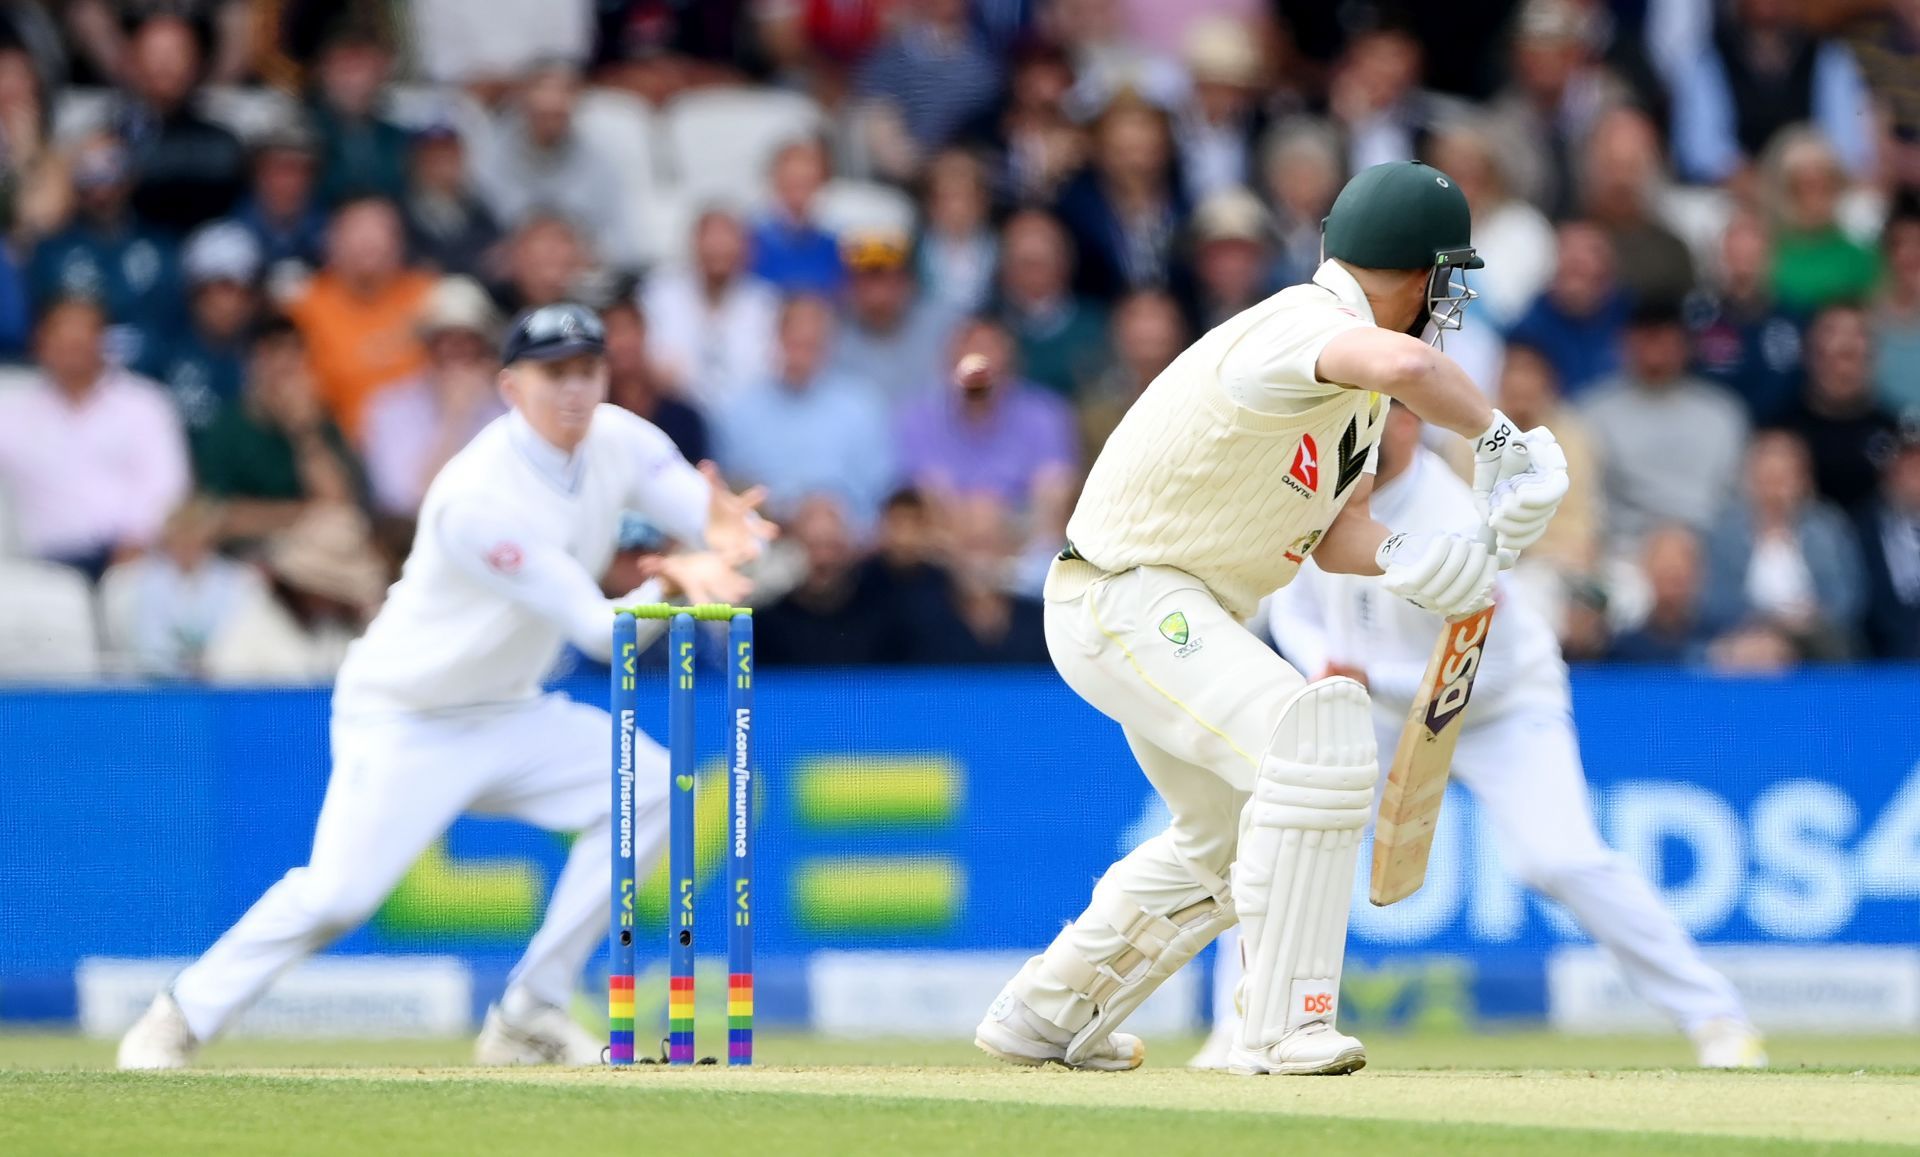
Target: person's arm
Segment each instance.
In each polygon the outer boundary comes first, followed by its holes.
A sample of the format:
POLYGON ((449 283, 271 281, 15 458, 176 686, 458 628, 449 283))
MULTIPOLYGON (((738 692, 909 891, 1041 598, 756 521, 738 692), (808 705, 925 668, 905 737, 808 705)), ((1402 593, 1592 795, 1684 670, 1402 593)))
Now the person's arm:
POLYGON ((1341 330, 1322 346, 1313 368, 1321 381, 1384 394, 1405 404, 1427 423, 1448 429, 1472 441, 1480 439, 1492 426, 1497 413, 1465 371, 1448 356, 1418 338, 1376 327, 1366 326, 1341 330))
POLYGON ((1375 482, 1372 474, 1363 474, 1356 485, 1354 493, 1337 515, 1313 553, 1313 560, 1320 569, 1330 574, 1377 576, 1383 573, 1376 556, 1380 546, 1391 533, 1388 527, 1373 518, 1370 511, 1370 496, 1375 482))
POLYGON ((630 504, 665 534, 691 547, 704 547, 736 564, 752 560, 776 531, 755 512, 765 492, 757 488, 736 496, 710 462, 696 468, 685 460, 667 435, 649 422, 617 407, 605 406, 601 412, 617 428, 619 452, 638 462, 630 504))

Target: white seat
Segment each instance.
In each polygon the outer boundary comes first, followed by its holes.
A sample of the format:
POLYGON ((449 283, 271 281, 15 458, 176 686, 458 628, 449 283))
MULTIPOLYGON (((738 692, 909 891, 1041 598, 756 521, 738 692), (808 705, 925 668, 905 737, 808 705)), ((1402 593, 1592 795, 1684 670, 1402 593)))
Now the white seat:
POLYGON ((265 88, 237 86, 211 86, 202 90, 196 107, 202 115, 232 132, 244 143, 250 144, 288 125, 301 123, 304 115, 297 101, 283 92, 265 88))
POLYGON ((101 87, 69 87, 59 91, 55 104, 52 130, 54 140, 65 145, 106 127, 111 117, 114 94, 112 89, 101 87))
POLYGON ((739 88, 698 89, 675 99, 666 110, 667 139, 673 173, 680 188, 698 205, 718 201, 742 208, 758 203, 767 184, 767 170, 773 154, 785 143, 821 132, 826 119, 819 105, 807 97, 788 92, 739 88))
POLYGON ((641 99, 615 89, 584 89, 576 106, 574 126, 582 141, 615 168, 620 187, 606 191, 608 196, 617 197, 625 209, 626 236, 637 239, 643 259, 652 260, 658 256, 649 240, 660 232, 658 190, 661 184, 656 145, 660 131, 654 113, 641 99))
POLYGON ((15 559, 0 561, 0 678, 18 681, 83 679, 96 676, 101 668, 91 588, 86 578, 70 568, 33 560, 15 559))
POLYGON ((815 218, 822 228, 837 235, 864 229, 891 229, 910 235, 914 233, 917 216, 916 206, 908 195, 895 187, 874 182, 835 178, 822 189, 815 203, 815 218))

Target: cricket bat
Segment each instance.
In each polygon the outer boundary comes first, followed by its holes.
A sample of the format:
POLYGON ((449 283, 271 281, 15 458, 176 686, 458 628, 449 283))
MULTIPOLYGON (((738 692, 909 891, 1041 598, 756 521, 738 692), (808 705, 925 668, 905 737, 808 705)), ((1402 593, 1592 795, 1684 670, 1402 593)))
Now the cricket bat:
POLYGON ((1397 746, 1383 793, 1375 827, 1369 899, 1376 906, 1388 906, 1411 895, 1422 886, 1464 711, 1471 693, 1494 612, 1493 606, 1448 622, 1433 651, 1397 746))

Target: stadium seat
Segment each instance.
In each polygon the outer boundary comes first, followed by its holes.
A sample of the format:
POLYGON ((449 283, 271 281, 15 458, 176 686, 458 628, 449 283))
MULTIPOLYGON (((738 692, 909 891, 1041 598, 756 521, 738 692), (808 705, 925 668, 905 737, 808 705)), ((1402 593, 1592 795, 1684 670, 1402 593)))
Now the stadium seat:
POLYGON ((768 163, 781 144, 822 130, 825 115, 813 100, 790 92, 736 88, 713 88, 693 91, 676 99, 666 109, 667 137, 675 180, 696 204, 720 200, 742 207, 758 204, 766 184, 768 163))
POLYGON ((81 679, 96 676, 101 669, 91 588, 85 577, 71 568, 32 560, 11 559, 0 562, 0 589, 8 593, 0 602, 0 679, 19 681, 81 679))
POLYGON ((888 228, 911 234, 916 226, 917 213, 912 199, 899 189, 880 183, 836 178, 821 191, 816 204, 816 216, 820 227, 838 235, 857 229, 888 228))
POLYGON ((110 88, 73 86, 61 90, 57 96, 53 113, 53 139, 64 144, 73 142, 105 127, 111 115, 114 92, 110 88))
POLYGON ((619 175, 620 187, 607 193, 620 199, 626 212, 627 236, 638 239, 646 259, 655 257, 647 240, 655 235, 656 196, 660 176, 656 156, 659 131, 653 111, 642 101, 629 94, 611 89, 585 89, 576 108, 575 129, 587 146, 609 160, 619 175))
POLYGON ((226 128, 246 143, 253 143, 279 127, 298 122, 302 112, 293 97, 273 89, 236 86, 209 86, 201 92, 197 108, 206 118, 226 128))

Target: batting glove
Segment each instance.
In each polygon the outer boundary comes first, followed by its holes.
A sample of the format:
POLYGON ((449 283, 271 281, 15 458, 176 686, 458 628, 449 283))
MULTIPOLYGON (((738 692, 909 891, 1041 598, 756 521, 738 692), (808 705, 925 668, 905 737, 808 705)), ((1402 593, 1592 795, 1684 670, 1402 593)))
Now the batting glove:
POLYGON ((1387 590, 1422 609, 1450 619, 1474 613, 1492 604, 1494 583, 1499 569, 1494 554, 1483 541, 1463 535, 1404 532, 1390 535, 1376 552, 1376 561, 1384 573, 1382 584, 1387 590))

